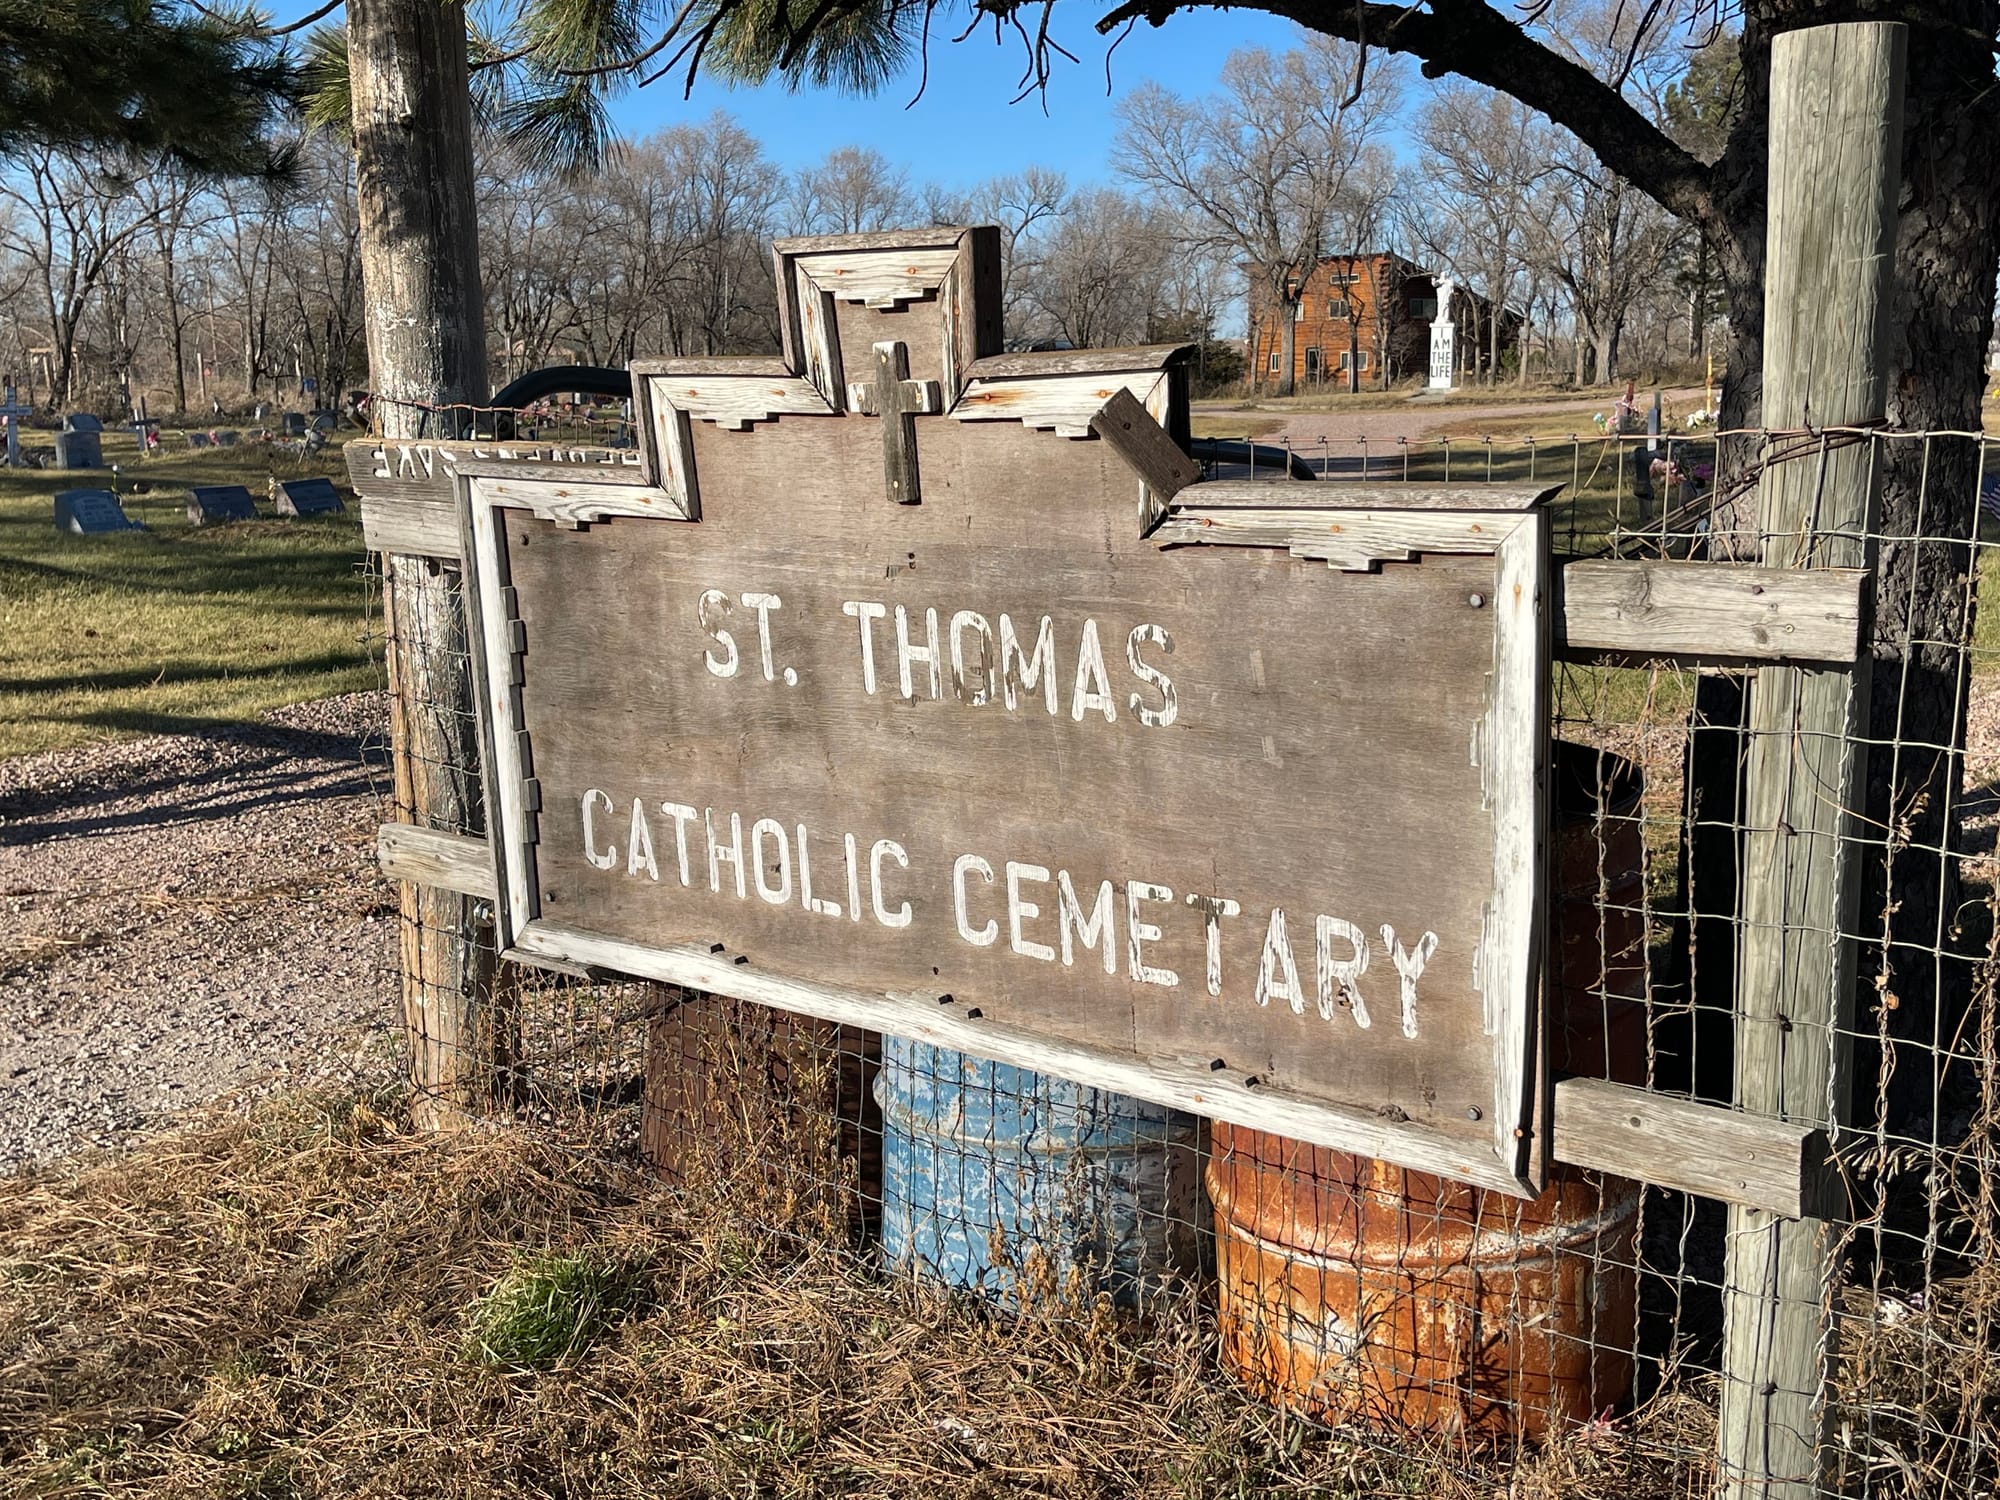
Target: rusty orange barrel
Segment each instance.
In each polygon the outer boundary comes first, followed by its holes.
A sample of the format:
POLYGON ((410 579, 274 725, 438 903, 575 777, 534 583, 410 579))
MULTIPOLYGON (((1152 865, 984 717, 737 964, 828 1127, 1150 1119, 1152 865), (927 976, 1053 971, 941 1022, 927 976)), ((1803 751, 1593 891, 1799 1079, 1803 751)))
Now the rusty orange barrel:
POLYGON ((836 1216, 854 1227, 872 1226, 881 1199, 881 1127, 872 1087, 882 1048, 879 1034, 728 998, 660 986, 661 1005, 648 1030, 641 1150, 668 1182, 728 1197, 734 1205, 790 1219, 816 1210, 832 1226, 836 1216))
MULTIPOLYGON (((1259 1131, 1216 1124, 1207 1180, 1217 1223, 1219 1312, 1224 1362, 1262 1397, 1315 1415, 1479 1441, 1541 1437, 1564 1423, 1587 1420, 1630 1395, 1637 1290, 1635 1246, 1638 1184, 1554 1167, 1547 1190, 1530 1202, 1259 1131)), ((1637 767, 1617 756, 1559 744, 1554 791, 1559 824, 1551 970, 1552 1062, 1562 1072, 1643 1082, 1645 1060, 1643 862, 1637 767)))

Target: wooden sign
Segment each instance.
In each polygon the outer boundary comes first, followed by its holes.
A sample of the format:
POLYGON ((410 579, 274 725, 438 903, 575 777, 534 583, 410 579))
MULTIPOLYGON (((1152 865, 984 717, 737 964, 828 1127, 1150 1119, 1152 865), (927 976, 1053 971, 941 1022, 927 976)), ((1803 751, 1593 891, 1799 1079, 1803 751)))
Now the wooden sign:
POLYGON ((912 1036, 1510 1192, 1530 1191, 1541 1161, 1537 1110, 1548 559, 1547 525, 1531 489, 1405 497, 1302 483, 1192 484, 1179 350, 998 353, 996 236, 985 230, 779 242, 785 358, 660 360, 633 366, 642 447, 636 468, 455 460, 505 943, 521 958, 601 966, 912 1036))

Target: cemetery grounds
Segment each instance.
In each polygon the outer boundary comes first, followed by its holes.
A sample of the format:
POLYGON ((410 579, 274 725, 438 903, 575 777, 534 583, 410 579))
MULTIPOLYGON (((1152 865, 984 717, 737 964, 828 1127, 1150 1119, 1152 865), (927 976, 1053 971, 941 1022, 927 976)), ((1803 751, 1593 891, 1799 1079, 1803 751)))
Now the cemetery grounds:
MULTIPOLYGON (((294 477, 296 461, 255 446, 140 461, 130 440, 106 434, 122 500, 145 533, 62 538, 50 526, 50 496, 85 475, 0 470, 0 1165, 18 1169, 0 1180, 0 1495, 849 1495, 1655 1497, 1701 1494, 1714 1446, 1711 1408, 1679 1386, 1524 1457, 1380 1442, 1298 1421, 1241 1395, 1220 1375, 1196 1298, 1157 1306, 1143 1325, 1053 1291, 1006 1320, 854 1266, 838 1208, 793 1184, 721 1172, 732 1201, 666 1193, 603 1141, 619 1101, 582 1125, 549 1112, 529 1128, 422 1137, 406 1129, 394 1022, 396 899, 372 865, 386 777, 373 591, 355 515, 194 529, 182 514, 187 484, 294 477)), ((1685 710, 1670 677, 1564 666, 1569 702, 1594 701, 1608 742, 1646 762, 1654 797, 1674 797, 1674 770, 1647 747, 1649 726, 1685 710)), ((1579 488, 1557 537, 1604 536, 1629 497, 1580 447, 1557 458, 1499 440, 1466 445, 1497 479, 1552 465, 1579 488)), ((2000 823, 2000 617, 1980 621, 1967 779, 1976 838, 2000 823)), ((550 1013, 581 1000, 554 987, 522 998, 550 1013)), ((1981 588, 2000 607, 2000 566, 1983 550, 1981 588)), ((310 472, 340 476, 335 448, 310 472)))

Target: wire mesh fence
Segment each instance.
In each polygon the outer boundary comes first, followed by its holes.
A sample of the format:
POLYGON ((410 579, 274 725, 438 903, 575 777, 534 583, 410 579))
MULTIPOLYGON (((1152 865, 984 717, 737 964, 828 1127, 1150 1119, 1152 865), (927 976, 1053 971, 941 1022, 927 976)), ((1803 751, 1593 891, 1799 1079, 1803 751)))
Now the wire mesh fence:
MULTIPOLYGON (((983 1298, 1003 1324, 1029 1311, 1179 1324, 1206 1346, 1206 1377, 1449 1473, 1494 1478, 1527 1453, 1618 1454, 1601 1494, 1702 1494, 1715 1476, 1715 1414, 1729 1380, 1730 1287, 1758 1230, 1718 1201, 1558 1164, 1536 1199, 1507 1197, 952 1051, 668 986, 501 962, 483 900, 403 886, 403 982, 420 1116, 506 1116, 586 1151, 636 1153, 713 1211, 847 1248, 862 1264, 983 1298)), ((1872 431, 1567 438, 1401 447, 1385 474, 1367 447, 1306 455, 1332 482, 1550 481, 1559 554, 1728 559, 1760 555, 1755 476, 1778 462, 1824 471, 1832 454, 1866 444, 1886 519, 1863 542, 1877 576, 1866 688, 1846 738, 1868 766, 1848 828, 1823 851, 1828 871, 1851 864, 1859 887, 1840 924, 1787 937, 1855 954, 1852 1002, 1776 1020, 1788 1048, 1825 1054, 1827 1094, 1803 1115, 1829 1132, 1838 1183, 1821 1211, 1835 1250, 1812 1293, 1824 1318, 1825 1434, 1815 1481, 1830 1493, 1894 1497, 1992 1494, 1999 1479, 1999 1085, 1995 1033, 2000 897, 2000 639, 1976 612, 1981 588, 2000 572, 1984 509, 2000 453, 1979 434, 1872 431)), ((1751 670, 1562 661, 1554 669, 1547 1018, 1552 1072, 1744 1108, 1744 954, 1769 918, 1746 896, 1763 827, 1746 783, 1763 741, 1797 732, 1757 717, 1751 670)), ((451 566, 402 556, 384 560, 384 645, 394 712, 396 817, 457 834, 485 832, 459 582, 451 566)))

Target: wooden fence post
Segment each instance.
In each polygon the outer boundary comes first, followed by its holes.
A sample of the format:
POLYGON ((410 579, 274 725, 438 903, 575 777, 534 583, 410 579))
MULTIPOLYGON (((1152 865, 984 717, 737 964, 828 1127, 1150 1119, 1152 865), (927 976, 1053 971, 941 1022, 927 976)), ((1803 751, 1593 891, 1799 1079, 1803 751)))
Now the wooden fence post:
MULTIPOLYGON (((475 833, 484 828, 472 679, 457 566, 432 557, 386 555, 384 592, 394 777, 398 816, 415 824, 454 833, 475 833)), ((486 1111, 506 1060, 505 1035, 496 1003, 497 973, 490 918, 477 900, 440 887, 405 881, 400 884, 401 962, 406 1030, 411 1054, 411 1118, 421 1128, 453 1128, 486 1111)))
MULTIPOLYGON (((1867 427, 1883 421, 1902 128, 1905 29, 1897 23, 1818 26, 1778 36, 1772 54, 1762 424, 1768 429, 1867 427)), ((1865 783, 1861 734, 1867 699, 1867 652, 1852 671, 1764 668, 1751 686, 1744 824, 1735 1103, 1753 1114, 1836 1128, 1844 1109, 1846 1040, 1853 1018, 1855 904, 1860 876, 1853 814, 1865 783)), ((1730 1500, 1802 1500, 1818 1491, 1839 1237, 1830 1222, 1731 1207, 1726 1254, 1719 1492, 1730 1500)), ((1877 505, 1874 443, 1802 440, 1805 451, 1765 469, 1759 488, 1761 561, 1772 566, 1850 567, 1871 565, 1877 505)))
MULTIPOLYGON (((370 377, 382 437, 413 442, 457 435, 449 409, 483 402, 488 389, 478 258, 464 10, 458 0, 353 0, 346 6, 360 260, 364 281, 370 377)), ((483 830, 474 704, 456 562, 384 551, 386 614, 398 815, 423 828, 463 835, 483 830)), ((412 1051, 412 1116, 421 1127, 450 1126, 479 1111, 497 1082, 500 1031, 493 1004, 495 960, 476 899, 406 882, 401 892, 403 995, 412 1051)))

